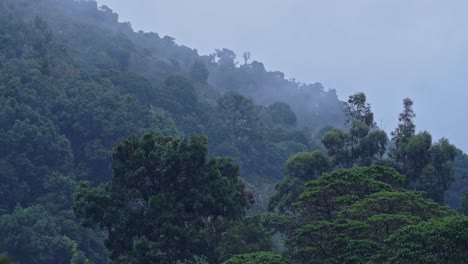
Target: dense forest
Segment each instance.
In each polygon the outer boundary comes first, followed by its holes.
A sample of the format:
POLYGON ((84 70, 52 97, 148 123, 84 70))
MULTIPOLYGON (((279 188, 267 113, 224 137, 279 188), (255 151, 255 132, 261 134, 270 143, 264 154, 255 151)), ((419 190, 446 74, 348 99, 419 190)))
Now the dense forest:
POLYGON ((199 55, 196 50, 176 44, 172 37, 132 30, 131 23, 122 23, 110 8, 89 0, 0 0, 0 263, 186 263, 292 263, 468 263, 468 156, 445 139, 434 140, 429 132, 416 130, 413 100, 404 99, 398 125, 389 135, 375 124, 373 111, 364 93, 356 93, 343 103, 335 90, 326 90, 320 83, 306 84, 286 79, 282 72, 267 70, 246 51, 240 61, 232 50, 220 49, 209 55, 199 55))

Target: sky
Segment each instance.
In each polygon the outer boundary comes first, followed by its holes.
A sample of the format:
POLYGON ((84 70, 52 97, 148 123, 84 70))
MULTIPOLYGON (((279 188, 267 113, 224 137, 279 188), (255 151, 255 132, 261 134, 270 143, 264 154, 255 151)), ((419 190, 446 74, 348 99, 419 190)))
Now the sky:
POLYGON ((135 30, 149 31, 175 38, 177 43, 196 49, 202 55, 213 53, 216 48, 226 48, 234 50, 240 59, 243 52, 250 51, 253 59, 264 63, 267 69, 283 71, 288 78, 295 78, 298 82, 311 83, 319 82, 329 89, 336 89, 341 100, 346 100, 348 96, 357 92, 365 92, 375 114, 377 123, 388 132, 396 127, 404 98, 409 97, 413 99, 418 131, 428 130, 433 136, 434 140, 445 137, 462 150, 468 151, 468 141, 465 137, 468 126, 468 100, 468 0, 439 1, 435 0, 228 0, 96 0, 101 5, 106 5, 118 13, 122 22, 130 21, 135 30))

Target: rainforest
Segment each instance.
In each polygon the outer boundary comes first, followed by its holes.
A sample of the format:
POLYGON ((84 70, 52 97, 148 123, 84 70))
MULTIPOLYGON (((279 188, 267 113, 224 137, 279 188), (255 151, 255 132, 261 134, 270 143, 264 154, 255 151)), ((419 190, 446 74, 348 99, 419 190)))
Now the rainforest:
POLYGON ((416 122, 414 106, 419 103, 409 98, 397 103, 401 110, 394 118, 399 123, 388 133, 379 126, 368 98, 364 92, 352 93, 340 101, 337 91, 316 83, 309 84, 286 78, 284 72, 268 70, 262 62, 251 60, 251 53, 238 54, 223 47, 208 55, 200 55, 195 49, 177 44, 173 38, 136 30, 127 22, 120 22, 117 12, 92 0, 0 0, 0 263, 38 264, 43 263, 101 264, 108 263, 216 264, 389 263, 468 263, 468 156, 446 138, 434 138, 429 131, 419 130, 416 122))

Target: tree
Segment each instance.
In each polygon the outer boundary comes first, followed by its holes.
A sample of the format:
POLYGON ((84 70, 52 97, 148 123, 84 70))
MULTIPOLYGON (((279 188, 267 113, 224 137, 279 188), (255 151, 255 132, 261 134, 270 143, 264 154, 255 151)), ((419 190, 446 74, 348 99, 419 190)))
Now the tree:
POLYGON ((215 119, 210 130, 209 136, 215 143, 214 154, 218 156, 228 156, 234 153, 239 153, 238 157, 241 162, 243 172, 250 170, 255 170, 258 165, 259 159, 264 157, 259 155, 265 149, 264 140, 265 129, 260 117, 259 112, 252 100, 245 97, 237 93, 229 92, 217 100, 217 113, 215 113, 215 119))
POLYGON ((349 169, 341 169, 330 173, 326 173, 317 179, 307 182, 305 191, 300 196, 301 201, 300 208, 304 214, 302 216, 316 220, 332 220, 336 218, 339 211, 357 201, 374 193, 382 191, 389 191, 395 188, 401 188, 404 181, 404 177, 392 168, 377 166, 375 167, 356 167, 349 169))
POLYGON ((463 214, 468 216, 468 188, 465 188, 463 192, 463 196, 460 210, 463 214))
POLYGON ((226 223, 227 228, 223 233, 222 239, 219 242, 218 248, 223 261, 227 255, 228 256, 242 254, 259 252, 272 250, 272 237, 268 230, 263 226, 264 220, 264 216, 259 214, 248 216, 240 221, 231 221, 226 223))
POLYGON ((427 192, 429 197, 430 197, 440 204, 444 204, 444 200, 445 192, 447 191, 454 180, 454 160, 457 155, 457 148, 453 145, 445 138, 439 140, 439 141, 432 145, 431 152, 432 159, 431 161, 431 165, 434 169, 434 177, 435 179, 432 184, 430 184, 428 188, 422 189, 427 192))
POLYGON ((414 225, 431 219, 455 215, 456 212, 446 207, 441 206, 429 199, 425 198, 424 194, 400 189, 404 182, 404 178, 392 168, 382 167, 358 167, 350 169, 341 170, 324 175, 316 180, 308 181, 306 189, 301 195, 301 201, 298 205, 299 216, 296 221, 296 228, 287 241, 287 255, 298 263, 382 263, 384 259, 391 256, 391 252, 387 252, 386 241, 391 235, 406 226, 414 225))
POLYGON ((285 164, 286 170, 286 177, 275 186, 277 193, 270 198, 269 209, 271 211, 276 211, 287 215, 294 214, 293 204, 299 201, 299 195, 304 191, 306 182, 310 180, 314 180, 320 177, 323 173, 328 172, 332 169, 331 161, 320 151, 315 151, 311 153, 305 152, 299 153, 290 158, 285 164))
POLYGON ((296 125, 297 118, 294 112, 291 108, 289 104, 282 102, 276 102, 268 106, 268 115, 270 120, 269 120, 273 125, 277 125, 294 126, 296 125))
POLYGON ((355 166, 369 166, 373 164, 383 156, 385 152, 388 139, 385 132, 376 128, 374 120, 374 116, 369 105, 366 101, 366 97, 364 93, 358 93, 349 97, 349 99, 345 104, 345 113, 347 117, 347 121, 351 126, 347 133, 337 128, 329 132, 322 138, 322 142, 329 156, 333 159, 336 166, 342 168, 349 168, 355 166))
MULTIPOLYGON (((445 201, 450 207, 454 208, 461 209, 462 202, 464 198, 464 191, 468 185, 468 155, 464 153, 459 149, 457 155, 454 161, 454 180, 450 187, 445 194, 445 201)), ((468 202, 467 207, 468 209, 468 202)))
MULTIPOLYGON (((55 209, 69 208, 71 204, 70 196, 76 183, 74 177, 72 167, 74 157, 71 151, 70 143, 64 136, 60 134, 56 126, 49 120, 27 105, 21 103, 14 99, 8 99, 0 98, 0 146, 1 151, 0 156, 0 192, 2 196, 0 200, 0 211, 11 212, 18 203, 25 207, 39 203, 55 209)), ((18 93, 25 92, 18 89, 18 93)))
MULTIPOLYGON (((34 206, 26 208, 22 208, 18 206, 11 214, 5 214, 0 216, 0 231, 2 238, 0 241, 0 252, 6 252, 15 263, 29 263, 33 264, 38 263, 70 263, 83 264, 88 263, 84 253, 78 247, 78 242, 69 237, 77 235, 72 233, 67 232, 67 226, 69 221, 51 214, 44 207, 38 206, 34 206)), ((94 244, 94 250, 99 251, 101 245, 95 241, 89 241, 94 244)))
POLYGON ((160 106, 172 113, 176 115, 187 115, 192 113, 195 109, 196 105, 198 101, 198 97, 194 88, 190 80, 180 76, 170 76, 165 80, 164 84, 160 89, 160 98, 158 104, 160 106))
POLYGON ((417 224, 435 217, 444 217, 456 214, 456 212, 446 207, 441 206, 431 200, 424 197, 424 193, 408 191, 384 191, 375 193, 341 210, 339 217, 364 222, 368 227, 367 235, 374 241, 382 243, 397 230, 404 226, 417 224))
POLYGON ((347 118, 347 123, 350 123, 352 125, 355 123, 361 123, 371 128, 375 127, 374 117, 369 104, 366 100, 366 95, 363 93, 357 93, 351 96, 350 96, 348 100, 345 104, 345 114, 347 118))
POLYGON ((112 181, 94 188, 85 182, 81 183, 74 195, 75 204, 74 209, 76 216, 82 219, 85 226, 103 228, 108 233, 107 246, 111 253, 111 259, 116 263, 173 263, 179 260, 193 260, 194 256, 205 257, 214 262, 218 257, 215 253, 216 242, 219 238, 215 228, 218 221, 242 218, 246 208, 251 201, 238 174, 238 167, 229 160, 212 158, 207 158, 206 138, 194 136, 189 139, 169 138, 157 137, 152 134, 146 134, 140 139, 133 136, 117 144, 113 150, 113 174, 112 181))
POLYGON ((215 50, 217 59, 218 57, 218 64, 223 68, 232 68, 236 66, 235 60, 236 58, 236 54, 231 50, 223 48, 223 49, 220 50, 218 49, 215 50))
POLYGON ((189 72, 190 76, 190 77, 193 81, 205 84, 208 82, 209 72, 205 65, 202 61, 196 60, 192 65, 189 72))
POLYGON ((412 190, 425 191, 429 197, 442 204, 444 200, 445 193, 449 188, 454 179, 454 160, 458 153, 456 147, 451 145, 447 139, 441 139, 435 143, 432 142, 432 136, 426 131, 415 134, 415 125, 413 121, 415 114, 412 108, 413 102, 411 99, 407 98, 403 101, 404 109, 399 118, 399 125, 392 133, 392 139, 396 145, 390 151, 389 155, 392 160, 393 166, 402 173, 406 175, 406 187, 412 190))
POLYGON ((244 254, 235 256, 222 264, 285 264, 290 263, 290 262, 283 258, 280 254, 272 252, 255 252, 257 253, 244 254))
POLYGON ((459 215, 455 215, 449 217, 436 219, 405 227, 392 234, 386 242, 388 247, 387 254, 388 259, 384 262, 391 263, 419 263, 423 264, 430 263, 465 263, 468 258, 468 217, 459 215))
POLYGON ((394 163, 396 168, 407 176, 406 181, 406 188, 418 191, 425 191, 429 197, 440 203, 443 203, 445 191, 448 189, 453 181, 453 176, 454 172, 453 165, 454 160, 457 155, 457 150, 455 146, 451 145, 447 139, 442 139, 433 144, 431 135, 427 132, 422 132, 410 137, 406 143, 402 143, 396 151, 397 154, 394 163))
POLYGON ((395 130, 391 132, 392 139, 395 144, 395 148, 398 149, 401 144, 406 144, 409 138, 415 134, 415 125, 413 120, 416 116, 413 110, 413 101, 409 98, 405 98, 403 102, 404 109, 402 113, 400 113, 399 118, 399 122, 398 126, 395 130))
MULTIPOLYGON (((297 263, 339 263, 341 259, 347 259, 352 255, 344 255, 347 253, 362 257, 366 249, 370 253, 369 247, 378 247, 367 235, 368 230, 366 224, 358 221, 341 217, 341 211, 347 207, 373 194, 382 191, 390 191, 394 188, 398 188, 403 184, 404 178, 393 169, 384 167, 356 167, 349 169, 344 169, 324 174, 320 177, 306 183, 306 188, 300 196, 300 202, 295 206, 298 213, 294 219, 290 222, 289 235, 286 239, 287 255, 297 263), (352 244, 345 244, 349 239, 352 244)), ((281 223, 281 218, 275 221, 281 223)))

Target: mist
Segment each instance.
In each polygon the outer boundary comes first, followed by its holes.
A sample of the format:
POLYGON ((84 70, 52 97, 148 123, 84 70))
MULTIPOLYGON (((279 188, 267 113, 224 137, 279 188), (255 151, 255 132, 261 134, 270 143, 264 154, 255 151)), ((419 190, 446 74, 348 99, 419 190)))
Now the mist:
POLYGON ((401 102, 407 96, 415 101, 417 131, 430 130, 435 139, 445 137, 460 148, 467 151, 468 145, 464 139, 466 126, 463 122, 468 116, 467 111, 461 111, 468 93, 464 87, 468 80, 464 70, 467 66, 468 18, 465 14, 468 4, 464 1, 373 1, 367 0, 351 1, 264 1, 250 1, 244 0, 220 3, 214 0, 190 1, 186 0, 164 1, 140 0, 136 1, 116 0, 99 0, 98 4, 107 5, 120 15, 120 21, 130 21, 134 29, 153 32, 174 37, 177 43, 195 48, 203 55, 213 53, 215 48, 230 48, 239 56, 246 51, 252 52, 252 59, 263 62, 267 69, 283 71, 287 77, 306 83, 320 82, 328 89, 336 89, 342 101, 355 92, 362 91, 366 93, 376 115, 376 122, 388 132, 395 128, 402 108, 401 102))
POLYGON ((425 1, 226 1, 72 0, 0 0, 0 189, 0 263, 40 264, 45 263, 164 263, 233 264, 272 263, 465 263, 468 257, 468 155, 460 150, 468 147, 463 139, 464 97, 467 31, 464 14, 468 3, 425 1))

